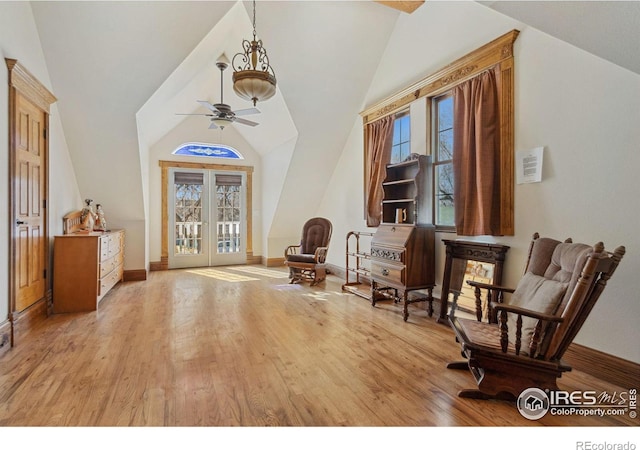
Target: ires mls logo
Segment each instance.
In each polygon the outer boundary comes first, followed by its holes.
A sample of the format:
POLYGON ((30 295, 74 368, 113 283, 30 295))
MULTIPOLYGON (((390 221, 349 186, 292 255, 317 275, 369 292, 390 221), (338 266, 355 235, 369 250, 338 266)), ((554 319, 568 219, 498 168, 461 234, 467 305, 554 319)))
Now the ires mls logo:
POLYGON ((558 415, 562 416, 569 415, 594 416, 618 416, 628 414, 630 418, 635 418, 637 413, 637 389, 629 389, 628 391, 614 392, 576 391, 569 392, 560 390, 553 391, 536 388, 528 388, 521 393, 517 400, 517 407, 522 416, 530 420, 536 420, 541 418, 549 412, 553 415, 558 415))
POLYGON ((543 390, 536 388, 528 388, 520 394, 517 400, 517 408, 522 416, 530 420, 536 420, 542 418, 549 411, 550 403, 549 397, 543 390))

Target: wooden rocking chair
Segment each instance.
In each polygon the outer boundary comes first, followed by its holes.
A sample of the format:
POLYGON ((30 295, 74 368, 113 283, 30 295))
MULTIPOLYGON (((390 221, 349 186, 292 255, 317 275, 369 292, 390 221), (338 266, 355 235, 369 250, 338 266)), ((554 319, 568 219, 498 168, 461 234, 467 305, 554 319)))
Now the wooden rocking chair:
POLYGON ((300 244, 287 246, 284 253, 285 263, 289 268, 290 272, 290 283, 294 283, 305 280, 310 280, 312 286, 322 281, 326 278, 326 267, 325 262, 332 231, 332 223, 326 218, 317 217, 308 220, 304 225, 300 244))
POLYGON ((622 245, 612 253, 605 251, 602 241, 592 246, 574 243, 568 238, 564 243, 548 238, 541 238, 536 232, 530 245, 525 272, 516 289, 468 281, 475 288, 476 304, 480 305, 481 291, 487 290, 488 321, 455 316, 455 299, 448 318, 467 361, 449 363, 447 367, 454 369, 470 369, 477 383, 478 389, 466 389, 458 393, 459 397, 482 399, 496 398, 514 400, 527 388, 536 387, 541 389, 558 390, 556 379, 571 368, 561 358, 582 326, 625 253, 625 249, 622 245))

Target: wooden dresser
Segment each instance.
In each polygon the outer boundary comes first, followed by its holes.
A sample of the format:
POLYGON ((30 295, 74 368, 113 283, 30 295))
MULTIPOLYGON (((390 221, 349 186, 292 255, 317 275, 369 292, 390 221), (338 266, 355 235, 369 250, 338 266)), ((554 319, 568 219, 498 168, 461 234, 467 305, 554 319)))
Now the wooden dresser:
POLYGON ((431 217, 430 199, 431 195, 430 158, 422 154, 418 158, 395 164, 389 164, 386 168, 386 177, 383 183, 382 222, 371 241, 371 301, 374 306, 378 300, 391 297, 397 302, 403 301, 403 320, 408 320, 408 304, 420 301, 428 301, 428 314, 433 315, 432 304, 433 300, 432 291, 435 284, 435 227, 430 223, 431 217), (409 291, 427 289, 427 295, 414 294, 413 298, 409 298, 409 291))
POLYGON ((92 311, 97 310, 99 302, 109 291, 116 284, 123 279, 124 255, 124 230, 114 230, 113 231, 84 233, 78 232, 55 237, 54 241, 53 288, 53 313, 92 311))

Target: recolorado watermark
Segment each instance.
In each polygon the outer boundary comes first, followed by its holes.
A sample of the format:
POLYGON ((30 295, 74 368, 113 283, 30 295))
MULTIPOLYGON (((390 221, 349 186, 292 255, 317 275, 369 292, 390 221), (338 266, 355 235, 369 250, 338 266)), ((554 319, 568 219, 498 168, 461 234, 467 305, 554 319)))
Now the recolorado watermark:
MULTIPOLYGON (((603 391, 599 392, 590 390, 582 391, 542 390, 538 388, 530 388, 524 390, 517 399, 517 407, 522 416, 530 420, 537 420, 548 414, 559 416, 569 416, 573 415, 584 416, 598 416, 598 417, 627 415, 631 418, 637 418, 637 392, 635 388, 624 391, 615 391, 611 392, 603 391)), ((590 450, 613 450, 619 447, 579 447, 579 449, 590 450)))
POLYGON ((602 442, 582 441, 576 441, 576 450, 636 450, 636 444, 628 441, 623 443, 602 442))

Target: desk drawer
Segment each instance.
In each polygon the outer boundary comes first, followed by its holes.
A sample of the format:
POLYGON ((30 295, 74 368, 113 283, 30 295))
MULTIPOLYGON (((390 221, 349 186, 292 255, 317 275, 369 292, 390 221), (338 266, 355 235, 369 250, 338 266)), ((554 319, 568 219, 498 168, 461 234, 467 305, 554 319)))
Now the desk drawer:
POLYGON ((377 258, 393 262, 402 263, 404 264, 405 260, 405 248, 390 248, 379 246, 371 246, 371 257, 377 258))
POLYGON ((371 266, 371 275, 374 280, 383 283, 388 283, 391 285, 405 285, 405 277, 406 267, 403 265, 387 264, 376 261, 372 261, 371 266))

